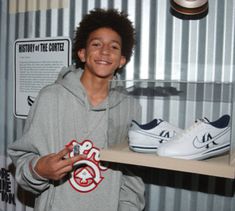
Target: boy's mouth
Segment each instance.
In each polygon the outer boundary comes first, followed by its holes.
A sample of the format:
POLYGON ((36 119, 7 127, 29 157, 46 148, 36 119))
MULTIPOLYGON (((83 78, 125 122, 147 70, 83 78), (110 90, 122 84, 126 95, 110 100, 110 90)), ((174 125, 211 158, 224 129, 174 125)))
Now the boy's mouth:
POLYGON ((113 64, 109 61, 105 60, 96 60, 94 61, 98 64, 107 65, 113 64))

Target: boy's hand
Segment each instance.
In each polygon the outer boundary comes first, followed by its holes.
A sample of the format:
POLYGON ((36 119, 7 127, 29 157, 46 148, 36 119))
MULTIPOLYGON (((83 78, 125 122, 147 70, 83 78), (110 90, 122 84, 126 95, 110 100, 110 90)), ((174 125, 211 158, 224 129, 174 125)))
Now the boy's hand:
POLYGON ((59 180, 63 178, 65 176, 71 171, 73 167, 73 163, 74 163, 85 158, 85 156, 83 155, 79 155, 69 158, 71 157, 65 156, 72 150, 68 147, 65 147, 64 149, 57 153, 56 154, 54 153, 41 157, 37 162, 34 169, 38 175, 39 175, 47 179, 55 180, 59 180), (64 157, 69 157, 67 158, 64 157))

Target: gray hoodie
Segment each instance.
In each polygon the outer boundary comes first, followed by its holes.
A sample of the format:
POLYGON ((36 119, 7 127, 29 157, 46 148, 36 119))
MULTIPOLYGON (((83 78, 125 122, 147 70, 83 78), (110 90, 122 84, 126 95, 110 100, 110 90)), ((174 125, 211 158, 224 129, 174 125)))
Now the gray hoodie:
POLYGON ((66 210, 71 211, 113 211, 117 210, 124 211, 138 211, 144 209, 144 184, 140 178, 129 173, 124 173, 123 166, 116 164, 101 164, 99 161, 99 149, 108 147, 119 142, 126 141, 127 132, 131 121, 138 112, 137 106, 134 106, 134 100, 126 95, 122 89, 117 89, 111 90, 109 96, 104 102, 97 106, 93 107, 88 101, 86 92, 80 81, 82 70, 71 67, 67 68, 63 68, 57 80, 54 84, 47 86, 40 91, 30 111, 27 119, 22 137, 11 145, 8 150, 10 156, 16 167, 16 180, 23 188, 37 195, 34 210, 39 211, 62 211, 66 210), (50 153, 57 153, 67 144, 73 140, 83 146, 83 153, 88 155, 87 160, 72 172, 66 179, 59 181, 51 181, 41 177, 28 167, 32 164, 33 168, 39 158, 50 153))

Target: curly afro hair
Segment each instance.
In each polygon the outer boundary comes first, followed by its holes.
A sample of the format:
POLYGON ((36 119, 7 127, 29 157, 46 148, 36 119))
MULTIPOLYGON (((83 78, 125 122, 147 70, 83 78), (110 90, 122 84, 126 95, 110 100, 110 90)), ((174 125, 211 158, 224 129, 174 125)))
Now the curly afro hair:
POLYGON ((121 38, 122 42, 122 48, 121 50, 122 54, 126 59, 126 64, 129 62, 132 55, 135 43, 135 30, 132 23, 128 18, 128 15, 123 12, 119 12, 115 9, 110 9, 106 10, 102 9, 95 9, 89 12, 91 13, 85 15, 79 26, 76 28, 74 41, 73 52, 73 60, 78 68, 79 67, 84 68, 84 63, 80 59, 77 54, 78 51, 86 47, 87 41, 91 33, 96 30, 103 27, 107 28, 111 28, 113 30, 118 33, 121 38))

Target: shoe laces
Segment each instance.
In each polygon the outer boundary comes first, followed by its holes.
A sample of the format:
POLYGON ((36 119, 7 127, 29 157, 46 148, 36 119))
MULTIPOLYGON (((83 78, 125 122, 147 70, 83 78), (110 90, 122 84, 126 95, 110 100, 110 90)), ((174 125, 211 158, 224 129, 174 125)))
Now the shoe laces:
POLYGON ((175 138, 175 140, 178 140, 185 136, 187 134, 191 133, 191 130, 192 132, 195 128, 200 127, 198 126, 205 122, 204 119, 196 119, 194 123, 195 124, 193 124, 188 128, 182 131, 182 133, 179 133, 175 138))

